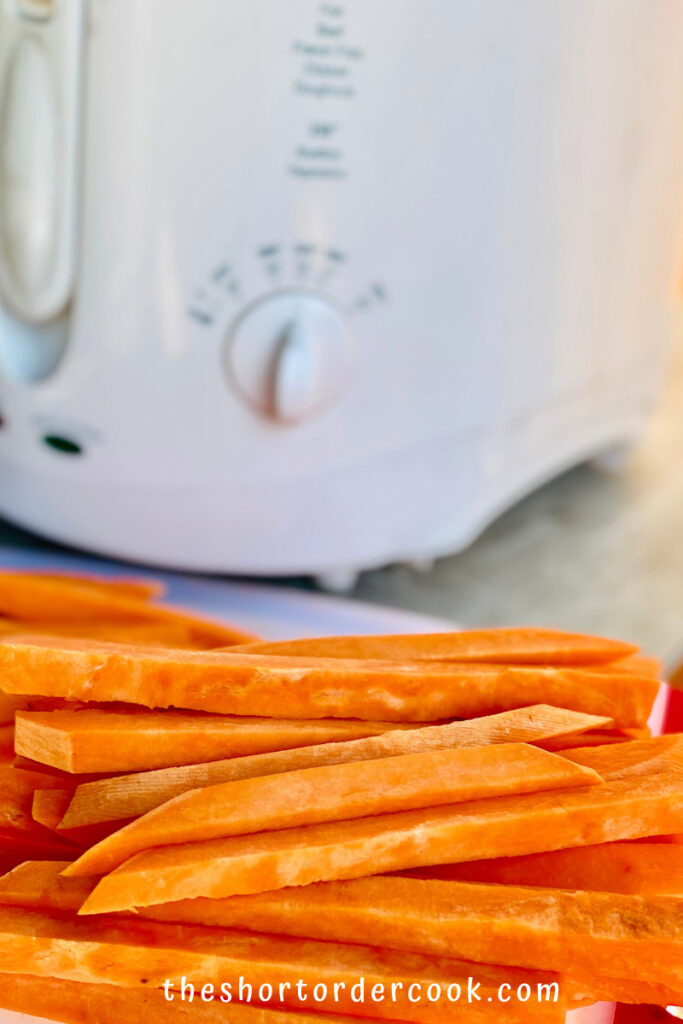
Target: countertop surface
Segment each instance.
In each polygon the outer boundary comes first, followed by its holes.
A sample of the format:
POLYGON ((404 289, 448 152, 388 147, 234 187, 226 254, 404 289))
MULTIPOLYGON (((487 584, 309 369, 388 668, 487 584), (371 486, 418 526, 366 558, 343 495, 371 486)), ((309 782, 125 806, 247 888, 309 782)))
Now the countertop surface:
MULTIPOLYGON (((502 516, 465 552, 440 560, 426 573, 400 564, 364 574, 349 596, 443 618, 465 625, 532 624, 611 635, 629 639, 668 662, 683 654, 683 343, 675 349, 661 402, 644 437, 618 474, 590 465, 580 466, 540 489, 502 516)), ((43 543, 0 522, 0 542, 33 546, 43 543)), ((310 580, 288 580, 285 585, 311 588, 310 580)))

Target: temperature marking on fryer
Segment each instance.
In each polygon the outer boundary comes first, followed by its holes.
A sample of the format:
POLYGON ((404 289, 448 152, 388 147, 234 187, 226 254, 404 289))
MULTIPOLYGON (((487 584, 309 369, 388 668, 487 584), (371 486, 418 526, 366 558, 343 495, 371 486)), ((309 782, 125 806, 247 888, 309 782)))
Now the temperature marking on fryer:
POLYGON ((219 282, 225 279, 225 277, 229 274, 230 270, 230 265, 224 263, 217 266, 213 271, 211 275, 212 282, 219 282))
POLYGON ((271 279, 277 279, 280 275, 282 271, 281 255, 282 251, 282 246, 276 243, 272 243, 260 247, 256 252, 263 262, 265 270, 271 279))
POLYGON ((196 321, 205 326, 211 326, 214 322, 214 317, 202 310, 192 307, 188 311, 188 315, 196 321))
POLYGON ((231 302, 241 300, 242 292, 240 283, 229 264, 225 262, 221 262, 210 271, 205 286, 197 289, 187 310, 188 317, 204 327, 213 326, 222 313, 226 300, 231 302))
POLYGON ((323 287, 329 284, 340 270, 346 259, 346 254, 342 251, 336 248, 326 249, 323 255, 326 262, 321 271, 317 281, 318 287, 323 287))
POLYGON ((351 312, 363 312, 375 306, 388 300, 388 294, 385 285, 378 281, 375 281, 371 283, 366 292, 362 293, 351 305, 351 312))

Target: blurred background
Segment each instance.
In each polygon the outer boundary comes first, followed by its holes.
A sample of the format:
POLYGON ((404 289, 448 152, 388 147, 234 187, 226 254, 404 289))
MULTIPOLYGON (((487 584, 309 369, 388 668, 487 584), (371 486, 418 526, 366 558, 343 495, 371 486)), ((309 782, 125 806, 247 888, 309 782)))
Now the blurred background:
POLYGON ((626 637, 670 662, 683 648, 683 343, 680 312, 683 233, 683 7, 679 0, 520 0, 367 2, 176 0, 173 19, 161 0, 6 0, 0 4, 0 539, 5 550, 66 548, 152 567, 324 590, 471 625, 526 623, 626 637))

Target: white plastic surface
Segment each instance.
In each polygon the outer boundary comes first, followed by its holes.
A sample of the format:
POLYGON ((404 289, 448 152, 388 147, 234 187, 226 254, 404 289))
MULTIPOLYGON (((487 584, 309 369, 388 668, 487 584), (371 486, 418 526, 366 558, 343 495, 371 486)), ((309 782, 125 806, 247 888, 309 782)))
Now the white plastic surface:
POLYGON ((167 566, 258 574, 319 573, 443 555, 465 545, 498 513, 549 476, 639 433, 659 391, 680 271, 680 220, 683 179, 683 4, 678 0, 523 0, 349 1, 327 5, 323 20, 312 0, 195 0, 170 18, 168 0, 99 0, 88 5, 87 94, 82 152, 82 246, 65 356, 39 387, 30 387, 16 351, 28 351, 25 323, 0 317, 0 512, 42 533, 92 550, 167 566), (243 391, 226 372, 226 338, 237 318, 275 292, 313 293, 339 313, 354 339, 358 369, 337 385, 335 372, 287 363, 280 405, 287 415, 307 409, 312 391, 335 392, 288 429, 260 410, 273 334, 258 332, 238 371, 243 391), (76 441, 84 455, 70 458, 41 443, 47 433, 76 441))
POLYGON ((285 424, 294 424, 317 411, 341 391, 348 379, 352 356, 349 331, 341 312, 318 294, 297 292, 277 292, 258 301, 244 312, 229 331, 226 354, 231 378, 239 393, 259 412, 285 424))

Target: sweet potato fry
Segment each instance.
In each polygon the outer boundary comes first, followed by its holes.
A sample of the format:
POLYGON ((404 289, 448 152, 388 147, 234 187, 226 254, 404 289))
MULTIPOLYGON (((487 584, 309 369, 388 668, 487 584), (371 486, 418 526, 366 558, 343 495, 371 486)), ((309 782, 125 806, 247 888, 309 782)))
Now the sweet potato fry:
POLYGON ((155 809, 83 853, 65 874, 106 874, 141 851, 157 847, 361 817, 504 795, 599 784, 600 776, 591 770, 573 765, 563 758, 524 744, 505 744, 462 749, 448 749, 296 771, 276 775, 225 783, 188 792, 155 809))
POLYGON ((5 692, 22 692, 29 677, 33 691, 74 700, 130 701, 152 707, 182 707, 228 714, 259 715, 266 709, 272 717, 307 718, 331 717, 397 721, 431 721, 451 717, 473 717, 542 702, 612 718, 618 726, 644 726, 658 691, 657 680, 598 667, 578 668, 514 667, 455 663, 356 661, 341 659, 310 659, 204 651, 173 651, 85 641, 13 638, 0 644, 0 672, 5 692))
MULTIPOLYGON (((225 1004, 220 1001, 220 988, 216 988, 216 998, 212 1001, 201 1000, 198 992, 195 1002, 181 1001, 179 996, 168 1002, 162 990, 127 989, 107 984, 91 984, 25 975, 4 975, 0 989, 0 1004, 3 1008, 43 1018, 62 1021, 66 1024, 123 1024, 143 1021, 147 1024, 225 1024, 229 1019, 229 1024, 358 1024, 359 1017, 302 1010, 291 1011, 231 1002, 228 1016, 225 1004)), ((453 1022, 467 1021, 467 1012, 454 1007, 453 1022)), ((555 1019, 550 1013, 547 1018, 549 1023, 555 1019)))
MULTIPOLYGON (((194 899, 147 908, 131 918, 135 921, 145 919, 168 923, 198 924, 204 927, 221 929, 230 928, 232 921, 248 921, 243 927, 252 930, 256 918, 273 923, 282 916, 282 907, 296 901, 300 893, 305 920, 320 897, 319 892, 328 889, 327 884, 294 890, 289 889, 254 897, 237 897, 225 900, 194 899), (250 919, 245 911, 250 905, 255 910, 255 919, 250 919)), ((59 875, 65 864, 27 863, 18 866, 11 873, 0 879, 0 905, 22 907, 48 912, 55 911, 67 913, 77 910, 92 889, 94 882, 89 877, 67 878, 59 875)), ((592 1002, 596 999, 630 999, 637 1003, 665 1001, 671 993, 647 984, 611 978, 596 979, 592 970, 589 979, 574 978, 563 986, 572 1005, 592 1002)), ((296 932, 299 926, 296 919, 290 916, 286 924, 287 931, 296 932)), ((348 912, 342 911, 343 927, 350 927, 348 912)), ((325 930, 325 923, 315 921, 312 928, 325 930)), ((342 887, 348 884, 364 884, 375 880, 366 879, 356 883, 339 883, 342 887)), ((353 911, 355 900, 349 900, 349 912, 353 911)), ((477 973, 470 964, 473 974, 477 973)))
MULTIPOLYGON (((179 649, 211 649, 210 641, 195 638, 192 629, 181 624, 173 623, 111 621, 103 619, 99 620, 73 621, 35 620, 30 623, 31 633, 45 637, 85 639, 139 646, 179 649)), ((15 619, 0 619, 0 636, 9 641, 12 637, 25 635, 28 623, 15 619)))
POLYGON ((181 899, 203 896, 216 898, 424 866, 458 860, 465 861, 540 852, 675 831, 683 812, 683 737, 676 736, 601 748, 590 748, 564 755, 595 769, 610 781, 580 790, 511 796, 335 823, 165 847, 138 854, 101 880, 80 911, 86 914, 120 911, 181 899))
POLYGON ((66 578, 52 578, 5 572, 0 574, 0 613, 12 618, 27 621, 72 621, 81 625, 92 620, 99 621, 135 623, 151 623, 161 625, 181 626, 189 631, 194 641, 216 646, 233 644, 253 640, 252 636, 236 628, 202 618, 189 611, 160 605, 115 592, 112 587, 102 588, 66 578))
POLYGON ((48 913, 54 911, 76 912, 93 889, 96 881, 89 877, 73 878, 64 877, 62 873, 72 860, 51 861, 25 860, 0 878, 0 906, 16 906, 48 913))
POLYGON ((662 679, 663 667, 662 662, 658 659, 640 654, 634 654, 629 657, 612 662, 611 667, 618 671, 627 671, 639 676, 649 675, 657 679, 662 679))
POLYGON ((66 840, 77 848, 73 856, 99 843, 117 829, 123 827, 128 822, 106 823, 71 829, 62 829, 58 827, 59 823, 72 796, 73 790, 36 790, 34 794, 32 811, 34 820, 56 833, 61 839, 66 840))
MULTIPOLYGON (((321 1009, 384 1020, 396 1018, 428 1024, 451 1024, 453 1008, 446 995, 447 985, 466 982, 472 973, 471 964, 420 955, 380 951, 367 946, 355 946, 142 921, 118 920, 88 922, 8 907, 0 909, 0 970, 2 974, 28 973, 32 975, 88 983, 112 984, 129 989, 162 987, 167 979, 177 987, 183 976, 200 979, 204 983, 237 985, 240 977, 247 977, 256 991, 264 982, 276 987, 283 983, 282 1004, 293 1009, 305 1008, 297 994, 296 982, 301 978, 309 985, 326 984, 330 992, 318 1004, 321 1009), (353 1002, 349 990, 364 975, 369 991, 374 984, 404 983, 396 993, 396 1002, 353 1002), (411 1003, 406 994, 410 983, 426 985, 432 982, 442 985, 442 997, 434 1002, 411 1003), (337 1003, 334 998, 332 984, 344 982, 337 1003)), ((544 973, 480 965, 476 976, 481 985, 481 1003, 466 1005, 471 1022, 490 1021, 489 994, 493 1000, 500 984, 547 983, 557 978, 544 973)), ((513 1002, 495 1007, 499 1012, 498 1021, 546 1021, 551 1004, 551 1020, 557 1020, 557 1005, 531 1000, 521 1007, 513 1002), (510 1006, 514 1016, 505 1018, 510 1006)))
POLYGON ((43 834, 42 829, 33 819, 32 812, 33 792, 38 788, 50 789, 59 788, 60 783, 46 773, 29 771, 5 764, 0 764, 0 830, 9 829, 39 836, 43 834))
MULTIPOLYGON (((483 884, 385 876, 344 882, 328 883, 218 901, 202 900, 195 919, 197 923, 346 943, 361 943, 369 937, 382 948, 551 971, 570 977, 627 978, 683 993, 683 902, 664 898, 483 884)), ((166 921, 178 920, 172 904, 164 908, 166 921)), ((184 905, 180 914, 192 909, 184 905)))
POLYGON ((36 789, 33 794, 32 807, 32 816, 34 820, 47 828, 55 830, 63 817, 74 793, 68 790, 54 788, 52 789, 36 789))
POLYGON ((280 720, 270 718, 223 716, 194 712, 127 710, 101 710, 93 708, 73 711, 33 712, 16 712, 16 750, 20 755, 71 773, 131 772, 198 763, 371 736, 407 727, 395 723, 334 719, 280 720))
POLYGON ((615 842, 523 856, 435 866, 410 872, 413 876, 437 879, 618 893, 645 896, 670 896, 683 897, 683 850, 667 844, 647 844, 632 842, 615 842))
POLYGON ((630 656, 637 650, 634 646, 618 641, 596 637, 537 628, 494 628, 430 634, 370 636, 337 636, 273 642, 260 641, 239 646, 242 653, 311 657, 335 657, 348 659, 419 660, 498 663, 505 664, 577 665, 607 663, 630 656))
POLYGON ((326 765, 348 763, 421 751, 509 742, 534 742, 543 737, 568 735, 609 721, 598 717, 542 705, 529 707, 475 719, 413 730, 410 734, 397 729, 377 737, 347 742, 330 743, 280 752, 231 759, 193 766, 152 771, 79 785, 62 823, 64 829, 108 821, 135 818, 188 790, 220 783, 326 765))
POLYGON ((432 890, 410 891, 402 884, 417 880, 380 876, 348 882, 329 883, 221 900, 198 899, 160 905, 142 912, 143 916, 165 922, 180 922, 220 928, 235 927, 248 931, 267 926, 294 936, 302 934, 329 941, 356 934, 364 927, 383 948, 430 951, 455 957, 461 948, 472 961, 494 959, 498 964, 536 962, 563 966, 563 977, 572 979, 568 994, 572 998, 604 999, 635 1003, 670 1001, 680 984, 677 952, 683 902, 664 898, 652 903, 637 897, 619 897, 612 903, 610 894, 577 893, 545 889, 526 889, 452 882, 423 883, 432 890), (642 959, 638 970, 627 973, 627 967, 641 955, 658 959, 653 972, 642 959), (638 934, 628 934, 631 920, 633 929, 643 928, 638 934), (602 971, 603 960, 612 966, 602 971))
POLYGON ((100 576, 67 572, 47 572, 24 569, 19 572, 1 571, 0 576, 17 577, 54 581, 60 583, 73 583, 96 590, 103 593, 132 598, 139 600, 153 600, 163 597, 167 587, 160 581, 147 578, 116 576, 100 576))

